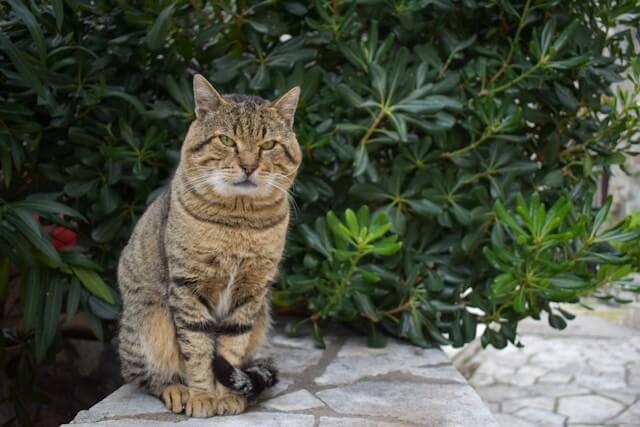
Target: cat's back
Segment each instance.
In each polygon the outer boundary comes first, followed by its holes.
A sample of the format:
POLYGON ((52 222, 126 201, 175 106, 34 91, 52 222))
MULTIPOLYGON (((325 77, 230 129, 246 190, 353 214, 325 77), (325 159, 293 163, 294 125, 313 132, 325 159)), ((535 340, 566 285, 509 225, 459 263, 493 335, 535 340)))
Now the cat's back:
POLYGON ((134 282, 139 283, 153 281, 163 281, 167 275, 167 263, 164 242, 165 230, 170 207, 170 199, 168 190, 165 190, 149 205, 136 224, 129 240, 121 254, 118 266, 118 282, 122 292, 134 282))

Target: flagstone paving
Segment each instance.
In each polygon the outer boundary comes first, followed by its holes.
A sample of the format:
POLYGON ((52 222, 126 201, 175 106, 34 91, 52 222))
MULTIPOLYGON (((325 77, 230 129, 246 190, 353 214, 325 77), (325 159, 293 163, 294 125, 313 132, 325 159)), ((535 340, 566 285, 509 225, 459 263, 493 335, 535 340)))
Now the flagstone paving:
POLYGON ((509 347, 503 350, 487 349, 481 352, 469 363, 479 366, 469 381, 489 406, 501 427, 606 426, 640 426, 640 330, 620 325, 606 319, 583 314, 571 321, 565 331, 555 331, 542 322, 526 321, 521 325, 521 338, 524 348, 509 347))
POLYGON ((181 426, 214 426, 231 427, 250 426, 273 427, 340 427, 404 427, 421 426, 444 427, 497 427, 494 417, 475 391, 451 364, 446 355, 439 349, 423 349, 389 338, 386 348, 369 349, 364 338, 341 336, 328 337, 326 350, 315 349, 309 338, 290 338, 276 334, 271 341, 271 346, 263 351, 261 356, 273 357, 281 373, 281 380, 274 388, 268 391, 243 415, 205 419, 191 419, 168 412, 158 399, 144 394, 131 385, 124 386, 88 410, 77 414, 70 427, 181 426))

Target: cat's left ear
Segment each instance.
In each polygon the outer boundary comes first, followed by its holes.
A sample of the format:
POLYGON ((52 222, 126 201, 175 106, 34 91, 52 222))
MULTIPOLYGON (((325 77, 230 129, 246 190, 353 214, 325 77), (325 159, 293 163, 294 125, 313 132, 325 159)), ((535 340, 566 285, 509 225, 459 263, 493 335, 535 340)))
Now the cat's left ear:
POLYGON ((226 104, 227 102, 202 75, 196 74, 193 79, 193 87, 196 117, 200 119, 208 112, 214 111, 222 104, 226 104))
POLYGON ((270 103, 270 108, 274 108, 285 120, 289 128, 292 128, 296 109, 300 93, 300 86, 295 86, 286 93, 270 103))

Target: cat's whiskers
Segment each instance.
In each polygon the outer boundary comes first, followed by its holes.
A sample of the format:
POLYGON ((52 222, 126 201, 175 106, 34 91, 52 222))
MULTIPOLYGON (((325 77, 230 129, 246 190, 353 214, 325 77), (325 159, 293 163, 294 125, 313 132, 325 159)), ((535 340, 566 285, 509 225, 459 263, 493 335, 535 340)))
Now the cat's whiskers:
POLYGON ((270 175, 270 177, 275 179, 276 178, 282 179, 284 181, 290 186, 293 182, 293 178, 289 178, 289 175, 286 175, 275 172, 271 172, 270 175))
POLYGON ((189 192, 195 191, 196 188, 201 185, 208 182, 210 178, 210 174, 206 174, 208 175, 201 175, 197 176, 194 178, 189 179, 182 189, 185 195, 186 194, 191 193, 189 192))
POLYGON ((291 192, 291 191, 284 187, 276 183, 274 179, 267 179, 266 181, 267 185, 268 185, 282 192, 292 205, 293 206, 294 216, 298 214, 299 208, 296 201, 291 192))
MULTIPOLYGON (((196 190, 200 185, 210 183, 210 180, 214 171, 210 169, 204 168, 195 168, 195 171, 202 171, 207 173, 201 174, 187 180, 187 184, 183 188, 184 193, 187 194, 196 190)), ((218 173, 224 178, 234 178, 235 174, 223 170, 219 170, 218 173)))

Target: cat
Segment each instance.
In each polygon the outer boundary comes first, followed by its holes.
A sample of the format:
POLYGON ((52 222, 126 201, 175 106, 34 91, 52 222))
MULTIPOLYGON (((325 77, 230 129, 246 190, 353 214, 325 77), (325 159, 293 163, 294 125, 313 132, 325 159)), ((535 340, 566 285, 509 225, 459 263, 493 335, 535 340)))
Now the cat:
POLYGON ((123 302, 123 309, 119 332, 119 353, 123 379, 162 399, 172 412, 198 417, 241 413, 246 409, 248 399, 276 382, 277 371, 268 360, 252 360, 270 326, 269 285, 273 280, 284 249, 289 219, 288 194, 303 157, 292 126, 300 91, 296 86, 271 103, 257 96, 220 95, 202 75, 194 75, 195 116, 181 148, 181 158, 168 189, 155 199, 140 218, 119 260, 118 280, 123 302))

